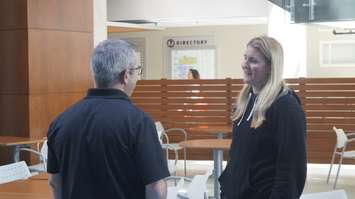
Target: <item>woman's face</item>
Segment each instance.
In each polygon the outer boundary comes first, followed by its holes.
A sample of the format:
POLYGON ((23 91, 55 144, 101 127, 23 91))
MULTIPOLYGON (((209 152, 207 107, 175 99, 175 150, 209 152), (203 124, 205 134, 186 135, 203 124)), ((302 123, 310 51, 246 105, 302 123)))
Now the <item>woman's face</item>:
POLYGON ((191 71, 189 69, 188 75, 188 79, 194 79, 191 71))
POLYGON ((268 79, 270 74, 270 66, 265 58, 256 48, 249 46, 248 46, 244 56, 244 59, 241 65, 244 73, 244 82, 252 86, 254 92, 258 93, 263 86, 264 86, 268 79))

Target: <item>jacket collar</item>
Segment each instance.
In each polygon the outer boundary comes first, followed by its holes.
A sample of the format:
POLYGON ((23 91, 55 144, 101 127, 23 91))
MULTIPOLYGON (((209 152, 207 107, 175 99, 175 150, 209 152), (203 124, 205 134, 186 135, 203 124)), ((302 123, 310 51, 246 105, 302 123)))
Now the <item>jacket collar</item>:
POLYGON ((86 98, 97 98, 114 99, 121 99, 125 100, 130 101, 130 100, 127 94, 122 91, 118 89, 106 88, 108 89, 94 88, 90 88, 92 89, 88 89, 86 98))

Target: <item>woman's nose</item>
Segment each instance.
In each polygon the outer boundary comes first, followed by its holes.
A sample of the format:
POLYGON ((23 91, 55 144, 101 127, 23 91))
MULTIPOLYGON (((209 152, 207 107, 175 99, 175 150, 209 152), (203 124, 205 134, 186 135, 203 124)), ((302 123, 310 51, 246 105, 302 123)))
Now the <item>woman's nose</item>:
POLYGON ((241 66, 244 70, 245 69, 248 68, 248 64, 247 61, 242 61, 241 66))

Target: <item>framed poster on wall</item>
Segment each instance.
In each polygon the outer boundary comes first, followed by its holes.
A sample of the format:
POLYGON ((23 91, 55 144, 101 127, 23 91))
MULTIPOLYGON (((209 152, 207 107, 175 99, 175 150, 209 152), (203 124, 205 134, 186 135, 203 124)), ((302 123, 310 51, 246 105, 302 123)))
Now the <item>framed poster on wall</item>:
POLYGON ((177 49, 171 51, 171 63, 172 69, 171 71, 172 79, 186 79, 189 69, 195 69, 199 71, 201 79, 210 79, 215 78, 215 49, 177 49))
POLYGON ((216 78, 216 49, 213 43, 213 38, 206 36, 204 37, 188 37, 166 38, 165 41, 167 59, 166 60, 166 66, 168 74, 172 79, 187 79, 189 69, 195 69, 199 71, 200 77, 202 79, 212 79, 216 78))

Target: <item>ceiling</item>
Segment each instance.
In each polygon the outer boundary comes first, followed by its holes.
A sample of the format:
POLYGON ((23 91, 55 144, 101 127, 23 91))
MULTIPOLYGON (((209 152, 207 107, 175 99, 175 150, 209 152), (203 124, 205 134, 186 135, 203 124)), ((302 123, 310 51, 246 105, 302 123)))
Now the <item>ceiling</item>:
POLYGON ((248 4, 243 0, 152 0, 148 1, 138 0, 107 0, 107 6, 108 20, 110 21, 129 22, 144 21, 153 26, 166 27, 196 26, 217 25, 250 24, 266 24, 269 13, 269 3, 265 0, 248 0, 248 4))
MULTIPOLYGON (((197 26, 220 25, 232 25, 255 24, 267 24, 272 4, 267 0, 246 0, 231 0, 152 0, 148 1, 140 0, 107 0, 107 17, 109 22, 119 22, 120 26, 126 27, 121 31, 141 30, 150 30, 159 29, 167 27, 182 27, 197 26), (136 25, 134 27, 130 27, 132 23, 136 25)), ((328 26, 334 28, 346 29, 355 28, 355 22, 351 21, 346 22, 328 22, 316 23, 324 26, 328 26)), ((118 28, 109 28, 109 30, 114 31, 118 28)))

